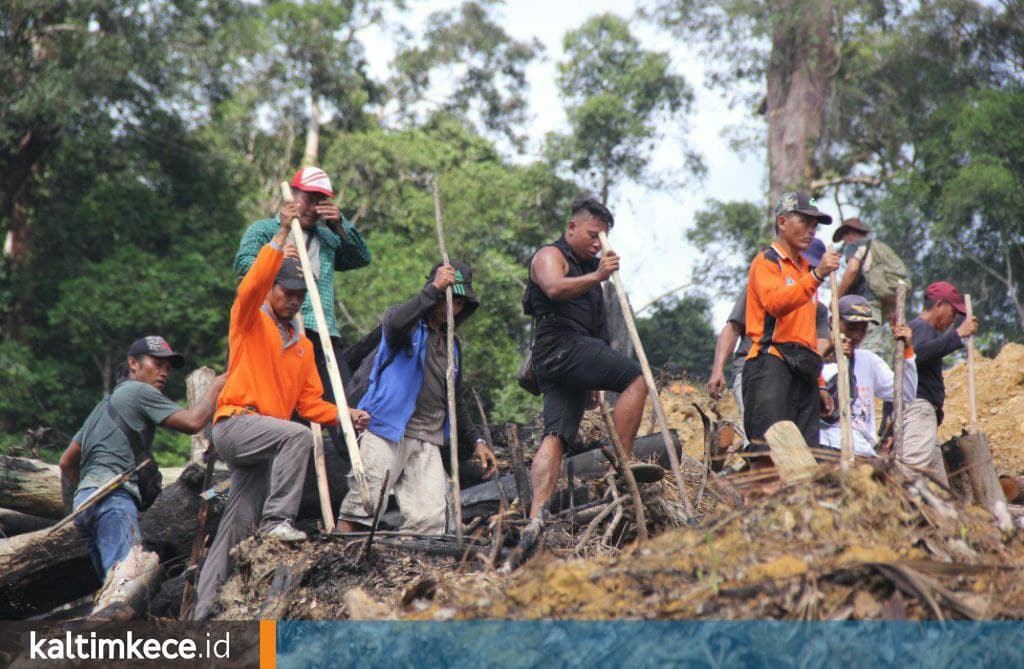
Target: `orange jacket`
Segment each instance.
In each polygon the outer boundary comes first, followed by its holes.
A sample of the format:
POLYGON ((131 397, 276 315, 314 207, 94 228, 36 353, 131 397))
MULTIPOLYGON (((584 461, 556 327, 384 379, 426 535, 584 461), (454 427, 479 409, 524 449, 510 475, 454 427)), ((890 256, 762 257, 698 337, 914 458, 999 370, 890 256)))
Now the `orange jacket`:
POLYGON ((287 331, 274 316, 266 300, 285 256, 280 247, 271 243, 263 247, 238 287, 230 318, 228 380, 218 399, 214 420, 252 410, 262 415, 289 420, 296 409, 303 418, 323 424, 332 424, 338 421, 337 406, 322 399, 323 389, 316 367, 312 343, 299 329, 299 319, 293 319, 291 332, 287 331))
POLYGON ((793 259, 788 256, 774 243, 770 248, 756 256, 749 269, 746 309, 746 333, 753 342, 746 358, 754 359, 765 345, 769 346, 768 353, 782 357, 771 343, 797 343, 817 353, 816 322, 817 290, 819 283, 810 272, 810 266, 802 256, 793 259))

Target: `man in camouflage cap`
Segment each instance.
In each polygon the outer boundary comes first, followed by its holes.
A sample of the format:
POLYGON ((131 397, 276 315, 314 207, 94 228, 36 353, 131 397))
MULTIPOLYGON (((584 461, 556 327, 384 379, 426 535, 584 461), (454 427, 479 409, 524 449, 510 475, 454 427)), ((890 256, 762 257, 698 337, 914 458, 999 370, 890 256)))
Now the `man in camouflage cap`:
POLYGON ((831 402, 820 376, 822 360, 818 352, 816 329, 817 289, 838 266, 840 257, 834 252, 825 252, 814 270, 800 254, 810 245, 819 224, 831 224, 831 217, 818 209, 814 200, 803 192, 788 192, 781 197, 775 208, 775 237, 771 247, 756 256, 749 269, 746 312, 746 333, 752 342, 743 370, 742 383, 745 431, 752 451, 765 451, 764 435, 768 428, 780 421, 792 421, 797 425, 809 445, 819 444, 819 413, 822 408, 831 410, 831 402))

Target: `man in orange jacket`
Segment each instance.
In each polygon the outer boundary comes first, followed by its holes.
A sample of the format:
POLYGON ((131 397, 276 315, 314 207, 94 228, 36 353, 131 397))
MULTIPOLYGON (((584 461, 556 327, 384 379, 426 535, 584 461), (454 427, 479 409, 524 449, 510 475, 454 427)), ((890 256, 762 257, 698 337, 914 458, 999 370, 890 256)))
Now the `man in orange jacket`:
POLYGON ((822 359, 819 354, 816 330, 817 289, 838 266, 840 257, 834 251, 825 253, 814 270, 800 253, 809 247, 819 224, 830 225, 831 217, 818 209, 814 200, 803 192, 784 193, 776 205, 775 238, 770 247, 756 256, 749 269, 746 308, 746 333, 752 343, 742 371, 742 386, 745 432, 750 444, 748 451, 768 451, 764 438, 765 432, 777 421, 793 421, 800 430, 809 446, 819 444, 819 414, 822 404, 830 410, 830 398, 821 379, 822 359))
MULTIPOLYGON (((306 294, 301 266, 293 259, 284 259, 283 246, 289 230, 288 222, 297 216, 297 204, 288 202, 281 208, 280 227, 273 239, 262 248, 238 288, 230 319, 228 380, 219 397, 214 417, 213 441, 219 457, 228 464, 231 478, 231 493, 216 536, 198 580, 198 599, 193 618, 202 621, 211 615, 217 589, 231 571, 230 549, 257 529, 269 537, 288 542, 305 540, 306 534, 292 526, 300 501, 312 439, 309 428, 290 420, 293 412, 325 426, 338 425, 338 407, 322 399, 323 390, 310 340, 302 333, 297 316, 306 294)), ((364 429, 370 416, 363 411, 349 411, 356 428, 364 429)))

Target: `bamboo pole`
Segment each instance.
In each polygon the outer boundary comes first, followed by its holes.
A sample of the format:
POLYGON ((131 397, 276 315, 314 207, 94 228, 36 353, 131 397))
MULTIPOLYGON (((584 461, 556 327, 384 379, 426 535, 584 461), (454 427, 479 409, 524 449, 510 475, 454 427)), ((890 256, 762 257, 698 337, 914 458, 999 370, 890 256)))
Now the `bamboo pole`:
MULTIPOLYGON (((450 460, 457 541, 461 544, 463 540, 461 489, 459 478, 458 437, 456 402, 455 356, 454 333, 453 291, 452 286, 447 286, 445 291, 446 301, 447 351, 448 358, 447 373, 446 377, 450 439, 450 460)), ((441 257, 444 265, 450 265, 450 260, 446 248, 443 229, 439 191, 436 178, 431 179, 431 184, 434 206, 436 229, 441 257)))
MULTIPOLYGON (((364 510, 371 517, 374 511, 373 500, 369 491, 354 429, 348 410, 348 404, 325 318, 318 288, 312 271, 301 228, 298 219, 292 219, 290 227, 300 259, 308 295, 313 311, 333 393, 338 411, 338 416, 361 497, 364 510)), ((317 452, 317 442, 316 433, 320 431, 320 426, 314 423, 310 425, 313 431, 314 457, 322 508, 326 496, 328 512, 325 516, 325 528, 329 533, 334 527, 334 516, 330 504, 326 474, 326 469, 323 454, 322 432, 319 441, 319 458, 317 452)), ((289 203, 292 199, 291 188, 287 182, 281 182, 281 191, 285 201, 289 203)))
MULTIPOLYGON (((625 289, 618 271, 614 271, 611 278, 614 284, 626 324, 642 369, 643 374, 670 462, 673 475, 676 480, 681 501, 688 519, 694 519, 694 510, 681 473, 679 459, 668 428, 667 421, 654 378, 635 324, 634 317, 625 289)), ((606 233, 602 232, 598 236, 605 252, 615 252, 609 243, 606 233)))
MULTIPOLYGON (((967 384, 969 404, 969 430, 972 435, 978 433, 978 425, 976 401, 975 376, 975 351, 974 336, 973 334, 968 337, 967 346, 967 359, 968 367, 967 384)), ((966 309, 966 317, 969 321, 973 316, 973 308, 971 295, 967 294, 964 298, 966 309)))
MULTIPOLYGON (((848 369, 849 361, 843 352, 841 328, 841 319, 839 313, 839 304, 838 283, 836 272, 829 274, 831 294, 831 326, 834 352, 837 365, 840 424, 841 470, 845 472, 850 468, 854 460, 852 437, 852 422, 850 400, 850 391, 848 369)), ((833 244, 829 244, 826 250, 830 253, 834 252, 833 244)))
MULTIPOLYGON (((893 446, 892 452, 896 455, 897 462, 902 455, 903 447, 904 429, 903 424, 905 406, 904 395, 905 342, 899 338, 896 342, 896 351, 894 363, 894 381, 893 446)), ((897 326, 905 325, 906 281, 898 280, 896 295, 896 317, 895 322, 897 326)))

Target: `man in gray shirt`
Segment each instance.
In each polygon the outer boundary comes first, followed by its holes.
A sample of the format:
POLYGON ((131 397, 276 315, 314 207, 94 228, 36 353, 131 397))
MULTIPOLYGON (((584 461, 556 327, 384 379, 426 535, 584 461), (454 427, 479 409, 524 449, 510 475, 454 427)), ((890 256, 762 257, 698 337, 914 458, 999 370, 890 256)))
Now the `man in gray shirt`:
MULTIPOLYGON (((217 397, 225 382, 225 373, 217 377, 203 398, 195 407, 184 409, 162 393, 171 367, 180 368, 184 361, 161 336, 147 336, 136 341, 129 349, 127 359, 128 377, 117 385, 91 412, 60 460, 61 472, 70 484, 77 487, 73 505, 75 509, 99 488, 152 455, 149 449, 157 425, 192 435, 202 430, 212 417, 217 397)), ((151 495, 159 489, 159 474, 154 464, 134 476, 76 518, 75 525, 88 542, 93 563, 102 578, 113 565, 123 559, 134 545, 140 544, 139 511, 152 503, 151 495), (148 468, 157 481, 151 486, 140 486, 140 475, 145 477, 148 468)))

